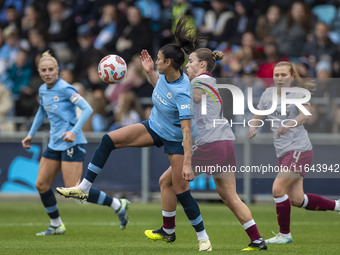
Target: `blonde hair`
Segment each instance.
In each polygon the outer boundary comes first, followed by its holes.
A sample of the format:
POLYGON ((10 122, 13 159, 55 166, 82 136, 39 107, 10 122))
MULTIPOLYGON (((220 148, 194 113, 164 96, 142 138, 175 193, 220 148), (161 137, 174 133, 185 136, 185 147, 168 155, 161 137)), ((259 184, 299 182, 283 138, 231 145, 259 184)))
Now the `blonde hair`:
POLYGON ((295 67, 291 62, 285 61, 280 61, 282 62, 278 62, 275 66, 274 69, 277 67, 284 66, 288 66, 289 68, 289 72, 294 79, 294 84, 298 87, 304 88, 310 91, 314 91, 316 89, 316 85, 313 80, 309 79, 307 79, 303 80, 300 76, 295 67))
POLYGON ((207 63, 207 72, 210 73, 214 70, 216 65, 216 61, 223 59, 224 53, 220 51, 213 51, 213 53, 210 49, 206 48, 199 48, 194 51, 195 52, 199 60, 200 61, 206 61, 207 63))
POLYGON ((42 56, 39 61, 38 68, 39 71, 41 62, 48 60, 52 60, 57 68, 58 68, 58 63, 55 57, 52 56, 49 50, 44 52, 43 52, 42 56))

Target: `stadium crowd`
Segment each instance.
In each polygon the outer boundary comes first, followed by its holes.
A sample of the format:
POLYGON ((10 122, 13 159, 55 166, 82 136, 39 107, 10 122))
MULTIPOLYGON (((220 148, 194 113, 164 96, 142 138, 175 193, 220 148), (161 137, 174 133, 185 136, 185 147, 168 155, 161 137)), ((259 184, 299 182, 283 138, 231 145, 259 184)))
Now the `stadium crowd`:
MULTIPOLYGON (((273 68, 277 62, 285 60, 293 62, 302 78, 314 78, 318 86, 312 97, 312 118, 304 125, 309 132, 340 133, 340 86, 337 81, 340 76, 340 0, 270 0, 266 1, 256 0, 135 0, 120 1, 116 0, 51 0, 47 1, 29 0, 5 0, 0 7, 0 132, 22 130, 27 130, 38 107, 38 89, 42 82, 37 71, 37 64, 43 52, 50 49, 60 64, 60 74, 63 79, 76 87, 79 92, 91 105, 94 111, 88 122, 83 126, 84 131, 109 131, 147 119, 150 109, 152 88, 140 63, 139 56, 142 49, 146 49, 155 57, 157 48, 173 40, 173 31, 180 17, 186 15, 199 32, 205 36, 205 48, 224 51, 224 58, 219 61, 214 76, 225 78, 245 91, 249 87, 253 87, 253 98, 259 98, 264 90, 272 84, 273 68), (128 74, 124 81, 116 85, 108 86, 99 79, 97 72, 97 66, 101 58, 108 54, 117 54, 123 57, 128 64, 128 74), (15 124, 16 117, 28 118, 23 124, 15 124)), ((224 107, 230 108, 232 104, 227 99, 224 107)))

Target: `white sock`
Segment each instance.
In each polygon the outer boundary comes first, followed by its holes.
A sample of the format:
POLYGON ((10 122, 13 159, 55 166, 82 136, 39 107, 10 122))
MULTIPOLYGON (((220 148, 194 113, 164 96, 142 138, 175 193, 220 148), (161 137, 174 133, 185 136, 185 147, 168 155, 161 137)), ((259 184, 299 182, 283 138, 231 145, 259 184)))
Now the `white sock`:
POLYGON ((340 211, 340 204, 339 200, 336 200, 335 202, 335 206, 334 210, 336 211, 340 211))
POLYGON ((119 209, 121 205, 121 203, 119 199, 115 198, 114 197, 111 205, 111 206, 115 211, 119 209))
POLYGON ((198 240, 200 241, 201 240, 209 240, 209 238, 207 234, 205 229, 199 232, 196 232, 198 240))
POLYGON ((281 233, 279 234, 287 238, 292 238, 291 233, 285 234, 281 233))
POLYGON ((273 197, 275 203, 281 203, 287 200, 288 199, 289 199, 288 195, 286 193, 284 196, 278 197, 273 197))
POLYGON ((255 219, 251 219, 251 220, 247 222, 244 224, 243 223, 244 230, 245 230, 252 226, 256 224, 254 220, 255 219))
POLYGON ((88 180, 84 178, 80 184, 79 183, 79 187, 84 193, 88 193, 92 186, 92 183, 88 181, 88 180))
POLYGON ((163 229, 166 233, 170 235, 174 233, 175 231, 175 229, 169 229, 163 228, 163 229))
POLYGON ((162 210, 162 216, 167 217, 174 217, 176 214, 176 210, 172 211, 166 211, 162 210))
POLYGON ((301 207, 303 208, 307 208, 306 207, 308 204, 308 200, 309 202, 308 197, 305 193, 304 195, 304 201, 301 207))
POLYGON ((62 221, 60 217, 54 219, 50 218, 50 225, 54 227, 57 227, 61 225, 62 223, 62 221))

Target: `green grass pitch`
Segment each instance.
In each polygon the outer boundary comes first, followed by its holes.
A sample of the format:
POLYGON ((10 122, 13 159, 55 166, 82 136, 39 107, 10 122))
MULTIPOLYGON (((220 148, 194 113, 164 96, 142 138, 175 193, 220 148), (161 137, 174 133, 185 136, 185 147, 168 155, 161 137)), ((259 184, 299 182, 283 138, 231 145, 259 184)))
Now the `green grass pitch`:
MULTIPOLYGON (((38 237, 34 234, 47 228, 49 221, 39 200, 0 201, 0 254, 42 254, 46 255, 55 254, 61 255, 68 254, 155 254, 160 255, 197 254, 197 241, 195 233, 179 204, 176 218, 176 231, 177 239, 172 245, 161 241, 150 241, 144 235, 144 230, 158 228, 162 225, 161 208, 159 203, 147 204, 132 203, 129 210, 130 222, 126 230, 120 230, 118 220, 111 208, 90 204, 81 204, 58 197, 60 213, 67 229, 66 234, 62 236, 48 236, 38 237)), ((293 244, 269 245, 268 251, 261 251, 261 253, 272 254, 340 254, 340 215, 335 212, 314 212, 296 208, 292 208, 292 220, 291 227, 293 238, 293 244)), ((240 251, 248 245, 249 240, 244 230, 231 212, 222 203, 199 203, 206 228, 213 246, 213 254, 234 254, 257 253, 260 251, 242 252, 240 251)), ((260 232, 264 238, 272 237, 271 231, 278 231, 274 205, 250 206, 260 232)))

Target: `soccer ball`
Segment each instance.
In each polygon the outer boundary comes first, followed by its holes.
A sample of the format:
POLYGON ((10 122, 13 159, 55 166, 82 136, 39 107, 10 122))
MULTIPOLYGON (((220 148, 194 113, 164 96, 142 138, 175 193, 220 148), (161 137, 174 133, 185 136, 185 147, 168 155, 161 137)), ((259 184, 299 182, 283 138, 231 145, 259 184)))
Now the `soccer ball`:
POLYGON ((98 66, 98 74, 101 80, 106 83, 111 84, 116 84, 120 82, 125 78, 127 71, 127 67, 126 63, 123 58, 117 55, 106 55, 100 62, 98 66))

